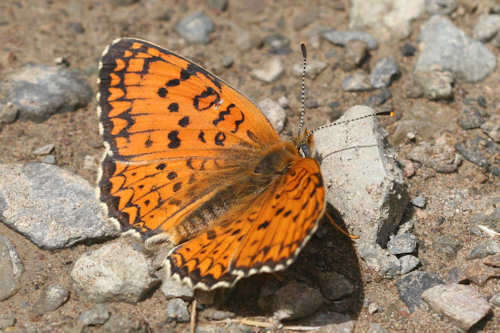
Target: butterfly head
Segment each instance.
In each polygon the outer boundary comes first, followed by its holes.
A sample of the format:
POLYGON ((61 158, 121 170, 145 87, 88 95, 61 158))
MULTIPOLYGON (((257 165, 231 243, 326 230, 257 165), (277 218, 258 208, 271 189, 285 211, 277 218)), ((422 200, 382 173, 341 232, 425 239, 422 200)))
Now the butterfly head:
POLYGON ((314 142, 313 138, 312 131, 305 129, 302 133, 298 134, 300 135, 294 139, 294 143, 299 153, 303 158, 312 157, 314 156, 314 142))

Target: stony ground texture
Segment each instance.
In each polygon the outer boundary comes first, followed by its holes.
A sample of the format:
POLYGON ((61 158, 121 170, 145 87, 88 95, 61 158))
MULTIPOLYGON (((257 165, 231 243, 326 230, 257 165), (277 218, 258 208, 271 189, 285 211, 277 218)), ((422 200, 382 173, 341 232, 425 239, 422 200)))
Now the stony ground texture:
POLYGON ((453 331, 500 332, 500 179, 500 74, 497 61, 500 54, 500 2, 492 0, 376 0, 252 1, 218 0, 196 1, 152 0, 0 0, 0 256, 0 332, 188 332, 194 298, 198 304, 197 332, 252 332, 291 331, 298 326, 321 332, 446 332, 453 331), (306 71, 306 126, 310 128, 376 111, 395 111, 395 118, 366 119, 325 129, 315 136, 324 159, 322 169, 328 186, 329 210, 343 227, 361 238, 353 242, 324 221, 295 263, 286 271, 276 275, 260 275, 241 281, 234 289, 200 294, 165 278, 162 263, 166 250, 148 253, 137 240, 117 236, 117 227, 105 219, 93 194, 98 164, 103 151, 93 98, 100 54, 111 41, 120 36, 136 37, 154 42, 199 63, 241 91, 258 104, 285 139, 296 133, 300 105, 301 41, 308 45, 309 66, 306 71))

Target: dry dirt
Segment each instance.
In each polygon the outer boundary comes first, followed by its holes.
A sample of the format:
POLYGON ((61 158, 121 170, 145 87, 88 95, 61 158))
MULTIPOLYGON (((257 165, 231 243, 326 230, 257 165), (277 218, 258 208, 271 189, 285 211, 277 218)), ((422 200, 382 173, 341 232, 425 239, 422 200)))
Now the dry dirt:
MULTIPOLYGON (((312 25, 297 31, 292 28, 293 17, 310 7, 304 1, 252 1, 253 5, 245 5, 245 1, 231 1, 227 11, 220 13, 209 9, 199 1, 161 1, 145 0, 129 6, 112 6, 110 1, 88 0, 5 0, 0 3, 0 77, 26 63, 53 64, 56 57, 65 57, 73 67, 85 73, 94 90, 99 57, 106 45, 119 36, 133 36, 149 40, 197 61, 252 98, 270 97, 276 100, 284 94, 288 97, 291 104, 284 136, 290 135, 296 127, 299 102, 300 81, 290 73, 292 65, 301 61, 298 43, 308 40, 307 33, 315 27, 347 28, 348 18, 347 11, 334 10, 331 1, 313 1, 321 10, 321 14, 312 25), (249 77, 251 69, 259 67, 269 56, 266 49, 255 48, 244 52, 234 47, 235 24, 262 38, 276 31, 290 39, 293 52, 281 57, 287 69, 285 75, 276 83, 264 84, 249 77), (175 33, 174 26, 179 19, 198 9, 204 9, 217 25, 208 45, 189 45, 175 33), (227 55, 234 57, 234 65, 226 70, 222 65, 222 57, 227 55), (86 31, 79 34, 69 28, 68 23, 80 22, 86 31), (162 14, 171 16, 169 20, 161 19, 162 14)), ((371 323, 379 323, 390 331, 440 332, 458 330, 445 317, 422 309, 410 314, 398 295, 394 281, 380 278, 358 259, 349 241, 329 226, 323 226, 327 230, 321 238, 315 237, 287 276, 306 281, 313 279, 316 267, 330 267, 349 278, 357 289, 348 313, 356 320, 355 332, 365 332, 371 323), (365 305, 370 301, 376 301, 381 310, 374 314, 369 314, 365 305), (320 263, 324 251, 328 253, 328 262, 320 263)), ((467 216, 455 216, 441 224, 436 223, 440 216, 439 202, 444 195, 468 188, 476 199, 498 193, 498 179, 465 160, 457 173, 440 174, 424 168, 417 170, 417 175, 407 180, 412 198, 421 193, 428 199, 427 209, 413 211, 417 219, 415 233, 420 241, 419 255, 423 270, 437 273, 445 279, 448 269, 463 266, 469 250, 483 239, 468 232, 467 216), (459 239, 463 247, 452 260, 432 251, 432 236, 437 233, 450 234, 459 239)), ((103 152, 95 109, 97 103, 93 103, 72 113, 59 114, 42 123, 16 122, 0 129, 0 163, 20 163, 37 160, 31 151, 50 142, 56 145, 57 165, 75 173, 94 183, 97 171, 83 169, 84 156, 89 155, 99 158, 103 152)), ((72 293, 69 301, 56 311, 39 318, 30 317, 29 310, 45 284, 57 282, 70 288, 69 273, 73 263, 82 253, 101 245, 80 245, 60 251, 43 251, 17 233, 0 223, 0 232, 13 242, 26 268, 21 282, 22 286, 16 295, 0 304, 0 313, 12 312, 18 320, 18 327, 35 325, 46 326, 48 331, 57 331, 51 324, 63 322, 94 306, 72 293)), ((332 115, 327 103, 338 101, 342 110, 364 102, 372 93, 347 93, 339 88, 346 73, 333 65, 340 57, 327 60, 331 66, 309 84, 311 93, 321 106, 307 111, 306 123, 309 128, 329 122, 332 115)), ((499 102, 500 75, 498 70, 479 84, 456 83, 454 101, 447 103, 420 101, 429 107, 448 109, 449 125, 434 136, 446 131, 458 142, 475 135, 475 131, 464 131, 457 124, 456 119, 463 106, 463 98, 484 96, 488 102, 488 112, 494 112, 499 102)), ((403 85, 415 62, 415 57, 405 58, 400 54, 401 40, 382 44, 373 54, 369 64, 386 55, 394 55, 402 67, 402 77, 390 87, 394 97, 385 104, 393 108, 399 116, 381 122, 389 133, 393 133, 396 124, 416 101, 405 99, 403 85)), ((110 305, 110 313, 120 313, 146 321, 157 328, 165 317, 165 298, 158 289, 151 297, 136 305, 117 303, 110 305)), ((269 277, 260 276, 243 282, 226 297, 226 304, 221 307, 236 312, 238 316, 267 315, 255 307, 255 294, 249 294, 245 285, 259 283, 269 277)), ((475 12, 467 12, 453 22, 469 34, 479 14, 475 12)), ((498 309, 476 327, 477 331, 493 332, 499 325, 498 309)), ((319 49, 309 48, 310 59, 325 59, 324 54, 334 47, 323 40, 319 49)), ((479 289, 482 295, 489 296, 499 292, 498 280, 493 279, 479 289)), ((401 159, 412 148, 411 143, 404 142, 395 147, 401 159)), ((419 27, 422 21, 417 21, 409 41, 415 46, 419 27)), ((335 310, 337 305, 328 304, 324 307, 335 310)), ((500 50, 489 47, 498 57, 500 50)), ((432 141, 430 137, 421 137, 422 141, 432 141)), ((340 55, 344 50, 335 48, 340 55)), ((89 330, 99 332, 99 327, 89 330)))

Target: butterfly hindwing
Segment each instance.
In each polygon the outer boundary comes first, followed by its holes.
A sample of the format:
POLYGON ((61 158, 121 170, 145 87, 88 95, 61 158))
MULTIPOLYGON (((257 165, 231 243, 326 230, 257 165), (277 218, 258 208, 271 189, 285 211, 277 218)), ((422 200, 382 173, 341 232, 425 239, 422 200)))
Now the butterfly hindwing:
POLYGON ((209 290, 220 286, 229 287, 241 278, 261 272, 270 272, 282 270, 291 264, 316 228, 325 208, 325 191, 318 163, 313 159, 308 158, 296 160, 286 174, 279 178, 262 193, 244 206, 236 207, 215 223, 213 227, 175 248, 166 260, 166 265, 170 274, 194 287, 209 290))

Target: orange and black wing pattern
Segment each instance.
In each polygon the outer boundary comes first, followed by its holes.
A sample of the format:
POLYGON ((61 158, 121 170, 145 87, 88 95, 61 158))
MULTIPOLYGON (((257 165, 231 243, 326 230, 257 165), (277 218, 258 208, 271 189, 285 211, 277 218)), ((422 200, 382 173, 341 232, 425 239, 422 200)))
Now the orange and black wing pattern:
POLYGON ((265 147, 281 142, 279 137, 263 114, 248 99, 196 64, 158 46, 138 39, 124 38, 116 41, 104 51, 99 72, 98 114, 100 122, 100 130, 107 148, 103 161, 99 179, 100 199, 106 205, 109 215, 119 221, 124 229, 133 228, 141 233, 145 238, 172 229, 198 208, 214 199, 220 188, 220 179, 234 179, 245 170, 248 161, 259 159, 265 147))
POLYGON ((309 158, 296 160, 286 174, 279 178, 264 191, 244 205, 235 207, 213 224, 214 226, 192 239, 174 248, 166 260, 167 273, 195 288, 209 290, 220 287, 230 287, 240 279, 258 273, 283 270, 293 262, 316 229, 325 208, 325 190, 319 166, 316 160, 309 158))

